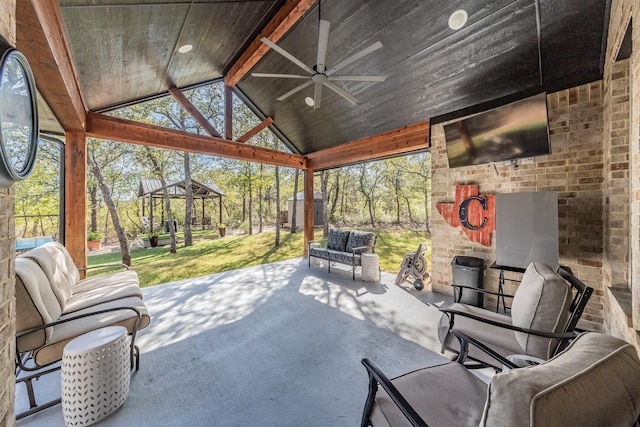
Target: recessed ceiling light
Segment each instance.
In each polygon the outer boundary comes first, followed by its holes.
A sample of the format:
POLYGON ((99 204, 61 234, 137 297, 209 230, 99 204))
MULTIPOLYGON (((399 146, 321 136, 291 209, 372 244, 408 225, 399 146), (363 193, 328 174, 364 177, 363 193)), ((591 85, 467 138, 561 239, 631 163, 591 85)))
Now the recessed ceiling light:
POLYGON ((182 46, 178 49, 178 52, 182 53, 186 53, 191 51, 193 47, 191 44, 186 44, 182 46))
POLYGON ((310 97, 307 97, 305 98, 305 102, 309 107, 313 107, 314 105, 314 99, 310 97))
POLYGON ((450 16, 448 22, 448 26, 453 30, 458 30, 462 28, 466 24, 468 17, 467 11, 460 9, 453 12, 450 16))

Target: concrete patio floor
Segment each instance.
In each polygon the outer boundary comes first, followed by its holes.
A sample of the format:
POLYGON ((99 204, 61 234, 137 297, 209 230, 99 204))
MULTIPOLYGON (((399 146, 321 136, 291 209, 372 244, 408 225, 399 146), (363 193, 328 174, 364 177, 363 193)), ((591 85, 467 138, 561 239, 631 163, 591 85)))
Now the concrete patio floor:
MULTIPOLYGON (((112 426, 358 426, 367 390, 367 375, 359 360, 367 356, 390 376, 447 361, 439 352, 436 328, 440 315, 437 307, 451 302, 451 297, 414 289, 408 284, 394 286, 395 275, 383 273, 381 283, 363 282, 358 275, 353 282, 350 271, 333 268, 329 275, 324 267, 307 268, 307 259, 296 259, 165 284, 143 289, 144 299, 152 318, 151 325, 138 335, 137 343, 141 351, 140 370, 132 376, 129 397, 120 409, 97 425, 112 426)), ((62 407, 58 405, 17 422, 17 426, 64 426, 62 407)), ((37 398, 44 399, 60 396, 60 379, 57 373, 35 383, 37 398)), ((16 412, 27 409, 26 391, 20 385, 16 390, 16 412)))

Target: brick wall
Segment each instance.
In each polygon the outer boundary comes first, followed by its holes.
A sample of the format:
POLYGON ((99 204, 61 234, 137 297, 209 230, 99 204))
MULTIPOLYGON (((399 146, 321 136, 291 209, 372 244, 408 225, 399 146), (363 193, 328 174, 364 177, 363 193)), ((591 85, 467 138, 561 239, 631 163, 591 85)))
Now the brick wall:
POLYGON ((14 199, 13 188, 7 189, 0 188, 0 378, 2 382, 0 390, 0 426, 10 426, 14 424, 14 387, 15 379, 14 374, 15 346, 15 290, 13 260, 15 255, 14 248, 14 199))
MULTIPOLYGON (((586 328, 601 330, 603 322, 602 253, 603 249, 603 118, 603 85, 600 81, 548 95, 549 123, 552 154, 534 158, 533 162, 522 164, 516 170, 510 166, 496 164, 498 175, 492 165, 482 165, 451 169, 448 168, 443 125, 434 126, 432 130, 433 215, 432 238, 432 285, 434 291, 451 293, 451 260, 456 255, 467 255, 483 258, 488 266, 495 260, 495 232, 489 248, 467 240, 460 230, 449 226, 435 208, 436 203, 453 201, 455 186, 459 184, 479 184, 481 194, 539 191, 558 191, 559 241, 560 263, 570 267, 579 278, 596 288, 579 325, 586 328)), ((499 272, 489 268, 485 274, 485 287, 496 290, 499 272)), ((507 282, 505 291, 512 294, 515 290, 515 284, 507 282)), ((507 273, 511 278, 519 279, 519 275, 507 273)))
MULTIPOLYGON (((0 425, 9 427, 15 424, 14 410, 15 376, 14 378, 15 356, 15 289, 14 260, 15 256, 14 245, 15 237, 14 214, 14 196, 13 187, 6 189, 0 187, 0 382, 0 425)), ((11 43, 15 46, 15 22, 16 0, 1 0, 0 5, 0 33, 11 43)))
POLYGON ((606 71, 604 81, 604 108, 603 163, 605 179, 603 197, 604 203, 603 220, 604 224, 603 235, 604 240, 603 255, 603 285, 625 288, 629 287, 629 172, 629 126, 630 112, 629 95, 630 91, 629 82, 629 60, 623 60, 613 63, 606 71))

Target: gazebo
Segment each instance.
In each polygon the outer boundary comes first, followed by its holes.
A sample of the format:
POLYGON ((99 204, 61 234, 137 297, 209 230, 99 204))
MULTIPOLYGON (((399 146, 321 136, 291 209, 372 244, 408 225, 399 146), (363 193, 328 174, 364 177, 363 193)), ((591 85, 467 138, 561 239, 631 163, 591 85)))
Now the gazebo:
MULTIPOLYGON (((210 183, 206 184, 201 183, 192 179, 192 192, 194 201, 201 200, 202 206, 200 220, 198 223, 197 216, 192 219, 192 224, 204 226, 211 225, 211 217, 206 217, 206 200, 212 199, 215 207, 215 200, 217 200, 219 218, 217 222, 222 223, 223 202, 222 197, 226 195, 214 184, 210 183)), ((164 189, 160 180, 154 179, 141 179, 139 184, 138 197, 142 199, 142 217, 146 217, 146 202, 148 198, 149 212, 148 216, 150 231, 154 232, 154 223, 153 219, 155 206, 159 200, 161 201, 163 197, 164 189)), ((166 185, 166 188, 171 199, 186 199, 186 187, 185 180, 166 185)), ((163 216, 164 220, 164 208, 161 202, 163 216)))

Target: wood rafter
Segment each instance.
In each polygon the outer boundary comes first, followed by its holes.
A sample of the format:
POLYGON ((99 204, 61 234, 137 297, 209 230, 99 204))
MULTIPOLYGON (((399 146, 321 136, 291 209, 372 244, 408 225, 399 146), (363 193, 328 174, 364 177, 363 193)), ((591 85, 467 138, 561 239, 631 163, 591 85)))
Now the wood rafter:
POLYGON ((226 74, 224 79, 227 86, 235 86, 249 71, 268 51, 270 48, 260 41, 263 36, 275 43, 294 25, 300 20, 305 13, 316 1, 314 0, 287 0, 285 4, 265 27, 258 37, 253 41, 247 49, 226 74))
POLYGON ((144 145, 167 149, 206 154, 235 159, 302 169, 306 169, 306 161, 303 156, 226 140, 222 138, 200 135, 120 118, 89 112, 87 116, 87 135, 94 137, 144 145))
POLYGON ((426 121, 394 130, 327 149, 318 151, 307 155, 307 165, 309 169, 320 170, 337 167, 421 150, 429 147, 430 127, 430 122, 426 121))
POLYGON ((173 97, 193 118, 200 126, 212 136, 216 137, 221 138, 221 136, 218 132, 213 126, 200 112, 182 92, 181 90, 175 87, 173 87, 168 90, 173 97))
POLYGON ((273 119, 270 117, 268 117, 259 124, 241 136, 236 140, 237 142, 244 143, 256 135, 261 131, 269 126, 273 123, 273 119))
POLYGON ((83 131, 86 119, 86 105, 79 87, 77 73, 75 69, 66 28, 58 0, 20 0, 19 5, 16 9, 16 42, 17 48, 25 54, 33 71, 38 89, 63 127, 68 131, 83 131))

